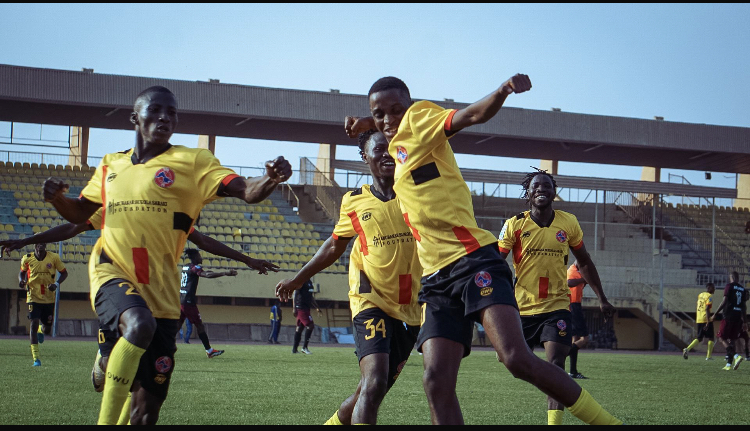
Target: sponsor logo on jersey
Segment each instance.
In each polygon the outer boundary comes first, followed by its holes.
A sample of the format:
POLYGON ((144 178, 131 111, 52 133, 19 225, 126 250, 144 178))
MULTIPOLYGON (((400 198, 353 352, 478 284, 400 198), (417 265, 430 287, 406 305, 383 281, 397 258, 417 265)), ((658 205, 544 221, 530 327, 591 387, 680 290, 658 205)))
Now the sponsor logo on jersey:
POLYGON ((556 233, 556 239, 561 243, 563 243, 567 241, 567 235, 565 231, 563 230, 561 230, 556 233))
POLYGON ((166 376, 163 374, 157 374, 154 379, 155 382, 160 385, 164 383, 166 380, 166 376))
POLYGON ((475 276, 475 280, 474 278, 475 284, 479 287, 485 287, 489 286, 492 282, 492 278, 490 274, 488 272, 484 271, 479 271, 475 276))
POLYGON ((397 150, 397 159, 402 165, 408 159, 408 155, 407 150, 403 147, 398 145, 397 150))
POLYGON ((491 294, 493 290, 493 288, 491 287, 484 287, 480 289, 480 295, 483 296, 487 296, 491 294))
POLYGON ((155 182, 158 186, 163 188, 167 188, 174 184, 175 179, 175 175, 173 171, 169 168, 162 168, 157 171, 155 178, 155 182))
POLYGON ((163 356, 159 358, 158 358, 155 363, 155 368, 158 373, 167 373, 172 367, 172 359, 168 356, 163 356))
POLYGON ((106 181, 109 182, 113 181, 116 178, 117 174, 118 173, 111 172, 107 177, 106 181))
POLYGON ((531 234, 530 231, 525 231, 527 232, 523 232, 522 237, 525 238, 530 237, 531 234))
POLYGON ((362 214, 362 221, 368 221, 372 216, 373 215, 369 212, 366 212, 362 214))

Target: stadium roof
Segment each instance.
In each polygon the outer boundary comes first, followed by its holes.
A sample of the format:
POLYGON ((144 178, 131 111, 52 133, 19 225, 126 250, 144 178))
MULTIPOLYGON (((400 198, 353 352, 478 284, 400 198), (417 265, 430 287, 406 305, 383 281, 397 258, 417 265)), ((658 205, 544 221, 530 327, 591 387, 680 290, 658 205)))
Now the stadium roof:
MULTIPOLYGON (((622 180, 602 178, 555 175, 554 177, 559 189, 566 188, 655 194, 696 197, 714 198, 737 198, 737 189, 697 186, 673 183, 657 183, 645 181, 622 180)), ((461 169, 461 174, 466 182, 480 182, 498 184, 521 184, 527 173, 473 169, 461 169)), ((357 172, 370 175, 369 169, 365 163, 357 161, 334 160, 333 165, 335 169, 357 172)))
MULTIPOLYGON (((344 115, 368 115, 366 96, 325 92, 270 88, 213 82, 189 81, 101 74, 90 71, 73 71, 0 65, 0 120, 7 121, 131 130, 132 126, 128 120, 135 96, 150 85, 165 85, 176 94, 180 107, 180 133, 345 145, 357 145, 342 132, 344 115)), ((512 108, 507 107, 489 122, 456 135, 450 142, 457 153, 580 162, 627 165, 750 174, 750 128, 734 127, 512 108)), ((436 102, 448 108, 461 108, 468 105, 459 103, 436 102)))

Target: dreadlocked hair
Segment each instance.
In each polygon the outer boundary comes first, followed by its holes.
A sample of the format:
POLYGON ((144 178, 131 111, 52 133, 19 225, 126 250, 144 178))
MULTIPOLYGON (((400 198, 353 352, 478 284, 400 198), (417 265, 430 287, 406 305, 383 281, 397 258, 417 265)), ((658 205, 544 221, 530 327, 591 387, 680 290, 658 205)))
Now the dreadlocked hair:
POLYGON ((534 178, 538 175, 543 175, 548 177, 551 181, 556 191, 557 185, 554 177, 545 170, 542 170, 538 168, 531 166, 531 168, 535 169, 535 172, 531 172, 525 175, 524 179, 521 184, 523 190, 523 194, 522 198, 526 200, 527 204, 530 205, 529 194, 528 190, 530 185, 534 178))
POLYGON ((360 156, 364 159, 365 149, 366 144, 375 133, 377 133, 377 130, 371 129, 358 135, 358 143, 360 156))

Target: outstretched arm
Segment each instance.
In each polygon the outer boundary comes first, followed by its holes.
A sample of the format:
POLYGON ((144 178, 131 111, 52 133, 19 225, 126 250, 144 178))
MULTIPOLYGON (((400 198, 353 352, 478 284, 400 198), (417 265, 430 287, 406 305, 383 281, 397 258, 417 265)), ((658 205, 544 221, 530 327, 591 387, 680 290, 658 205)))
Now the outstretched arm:
POLYGON ((480 100, 464 108, 457 111, 451 122, 451 132, 456 132, 464 128, 487 122, 496 115, 503 105, 509 94, 516 93, 521 93, 530 90, 532 86, 529 77, 523 74, 516 74, 500 86, 497 90, 480 100))
POLYGON ((612 318, 616 310, 608 301, 601 286, 601 282, 596 268, 590 256, 582 242, 580 249, 571 249, 578 262, 578 267, 584 279, 591 287, 600 301, 600 308, 606 319, 612 318))
POLYGON ((341 239, 335 239, 332 235, 324 243, 309 262, 303 266, 293 278, 281 280, 277 285, 275 294, 279 297, 281 301, 286 302, 295 290, 299 289, 306 281, 319 272, 327 268, 338 260, 345 251, 348 244, 351 238, 341 239))
POLYGON ((16 250, 32 244, 49 243, 67 240, 85 231, 94 229, 90 224, 85 222, 80 224, 68 223, 64 224, 39 233, 27 238, 12 240, 0 241, 0 247, 2 247, 4 252, 9 251, 16 250))
POLYGON ((723 297, 721 302, 717 309, 715 311, 713 315, 707 320, 710 322, 714 321, 717 315, 722 312, 726 304, 726 297, 723 297))
POLYGON ((69 189, 69 185, 60 180, 52 178, 48 178, 44 183, 43 190, 43 195, 46 202, 50 202, 55 208, 61 216, 72 223, 77 224, 85 223, 101 206, 101 204, 94 203, 83 197, 75 198, 66 197, 64 193, 69 189))
POLYGON ((196 246, 202 250, 206 251, 215 255, 224 257, 241 262, 253 269, 259 271, 259 274, 266 274, 270 271, 277 272, 279 267, 272 263, 262 260, 252 258, 243 254, 208 236, 204 235, 196 230, 193 230, 188 237, 189 240, 196 244, 196 246))
POLYGON ((258 177, 247 178, 239 177, 235 178, 229 183, 224 191, 229 196, 236 197, 243 200, 248 203, 255 203, 260 202, 269 196, 275 189, 277 185, 289 179, 292 173, 291 164, 282 156, 280 156, 271 161, 267 161, 265 165, 266 171, 265 175, 258 177))

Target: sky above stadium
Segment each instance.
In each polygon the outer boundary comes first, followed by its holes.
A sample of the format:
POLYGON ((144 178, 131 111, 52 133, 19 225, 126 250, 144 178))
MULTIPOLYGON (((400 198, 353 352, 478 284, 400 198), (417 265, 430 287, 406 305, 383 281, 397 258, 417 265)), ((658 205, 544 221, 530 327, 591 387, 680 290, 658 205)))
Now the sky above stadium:
MULTIPOLYGON (((529 93, 509 96, 505 106, 546 110, 554 107, 569 112, 648 119, 661 115, 667 121, 750 127, 750 54, 750 4, 521 5, 392 5, 370 4, 329 5, 185 4, 0 4, 0 64, 71 70, 91 67, 98 73, 190 80, 220 79, 223 83, 321 91, 337 89, 344 93, 365 94, 376 79, 389 75, 400 77, 409 85, 413 98, 471 103, 487 95, 515 73, 529 74, 534 87, 529 93)), ((216 154, 225 165, 257 166, 281 153, 297 168, 299 156, 316 157, 317 144, 285 143, 218 137, 216 154)), ((630 179, 640 179, 641 168, 560 162, 559 174, 630 179)), ((89 155, 98 156, 133 145, 133 132, 92 130, 89 155)), ((458 156, 459 166, 525 172, 540 160, 458 156)), ((702 172, 663 170, 662 181, 681 182, 668 174, 684 175, 694 185, 735 187, 735 175, 715 173, 709 182, 702 172)), ((176 134, 172 143, 195 146, 197 137, 176 134)), ((354 147, 337 149, 338 158, 359 159, 354 147)))

